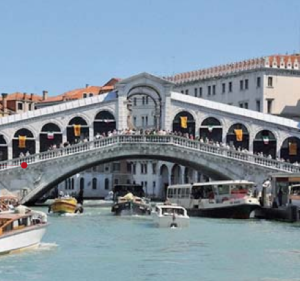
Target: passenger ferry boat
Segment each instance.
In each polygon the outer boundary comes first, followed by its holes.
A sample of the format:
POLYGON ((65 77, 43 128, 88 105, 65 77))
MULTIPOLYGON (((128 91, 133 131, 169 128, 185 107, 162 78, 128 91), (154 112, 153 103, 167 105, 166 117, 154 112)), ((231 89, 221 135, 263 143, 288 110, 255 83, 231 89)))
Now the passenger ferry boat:
POLYGON ((187 210, 183 207, 168 203, 164 203, 166 204, 157 204, 153 213, 152 211, 152 216, 154 223, 155 226, 160 227, 168 228, 169 227, 178 227, 180 228, 189 226, 189 217, 187 214, 187 210))
POLYGON ((188 215, 193 216, 221 218, 248 219, 252 211, 261 206, 258 199, 253 197, 251 191, 255 184, 251 182, 243 180, 236 180, 232 181, 218 181, 179 185, 172 185, 167 188, 167 196, 169 201, 182 206, 187 209, 188 215))
POLYGON ((28 210, 25 206, 21 206, 16 208, 15 213, 0 213, 0 254, 5 254, 12 253, 39 246, 40 242, 46 231, 46 227, 48 226, 46 213, 31 210, 27 211, 28 210))
POLYGON ((129 184, 124 184, 122 185, 115 185, 113 190, 114 194, 113 199, 114 202, 111 210, 114 214, 119 215, 151 215, 151 209, 150 200, 145 198, 143 188, 141 185, 129 184))

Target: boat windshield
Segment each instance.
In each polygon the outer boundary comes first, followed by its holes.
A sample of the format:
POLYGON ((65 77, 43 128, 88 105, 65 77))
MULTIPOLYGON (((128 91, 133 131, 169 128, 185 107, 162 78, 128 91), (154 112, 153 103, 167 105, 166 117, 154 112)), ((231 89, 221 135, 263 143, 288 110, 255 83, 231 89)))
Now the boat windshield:
POLYGON ((131 193, 135 196, 142 197, 146 196, 145 195, 143 188, 141 185, 135 185, 126 184, 122 185, 115 185, 113 190, 114 194, 114 200, 121 196, 125 196, 126 194, 131 193))
POLYGON ((180 208, 171 208, 165 207, 167 208, 162 208, 162 214, 165 215, 175 214, 180 215, 184 215, 184 210, 180 208))
POLYGON ((300 195, 300 185, 293 185, 295 186, 291 186, 291 189, 290 194, 293 195, 300 195))

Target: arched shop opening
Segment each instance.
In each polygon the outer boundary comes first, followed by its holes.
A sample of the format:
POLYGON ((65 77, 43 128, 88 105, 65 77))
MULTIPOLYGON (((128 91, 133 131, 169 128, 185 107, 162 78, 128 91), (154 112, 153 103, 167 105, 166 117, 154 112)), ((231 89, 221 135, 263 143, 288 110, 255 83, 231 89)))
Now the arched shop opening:
POLYGON ((177 164, 176 164, 172 167, 171 178, 171 184, 180 184, 182 183, 181 178, 181 167, 177 164))
POLYGON ((8 147, 5 139, 3 135, 0 135, 0 161, 4 161, 8 159, 8 147))
POLYGON ((58 149, 62 144, 62 134, 60 129, 59 126, 53 123, 48 123, 43 126, 39 137, 40 139, 40 152, 42 152, 50 150, 56 146, 58 149))
POLYGON ((103 135, 104 133, 107 137, 107 133, 109 132, 113 132, 116 128, 116 123, 115 118, 112 113, 111 113, 108 111, 100 111, 96 116, 94 122, 94 136, 99 135, 97 134, 103 135))
POLYGON ((276 158, 276 147, 277 143, 276 139, 274 135, 271 131, 267 130, 263 130, 258 133, 257 133, 253 143, 253 153, 256 154, 261 154, 261 153, 266 157, 268 157, 270 154, 273 159, 276 158))
POLYGON ((160 169, 161 183, 161 188, 162 198, 166 198, 167 190, 168 184, 169 186, 169 174, 168 167, 164 164, 163 164, 160 169))
POLYGON ((30 130, 23 128, 17 131, 14 135, 13 140, 13 148, 12 146, 13 152, 13 158, 17 158, 30 155, 35 154, 36 151, 35 148, 36 145, 33 133, 30 130))
POLYGON ((230 145, 230 146, 234 146, 237 149, 245 149, 249 150, 249 133, 247 129, 243 124, 239 123, 232 125, 229 129, 226 138, 226 143, 230 145))
POLYGON ((280 157, 286 160, 287 162, 287 159, 290 163, 294 163, 296 162, 300 163, 300 139, 296 137, 290 137, 286 139, 285 139, 280 150, 280 157))
POLYGON ((176 115, 173 121, 173 132, 181 132, 179 133, 184 134, 188 133, 190 135, 196 136, 195 135, 195 121, 193 117, 190 113, 186 111, 182 111, 176 115))
POLYGON ((67 127, 67 140, 70 144, 74 144, 79 143, 79 142, 84 140, 85 139, 89 139, 89 126, 88 126, 86 121, 81 117, 75 117, 71 119, 67 127))
POLYGON ((201 125, 199 131, 200 138, 201 138, 204 140, 208 139, 209 141, 218 142, 222 142, 222 128, 221 124, 219 120, 213 117, 209 117, 204 120, 201 125))

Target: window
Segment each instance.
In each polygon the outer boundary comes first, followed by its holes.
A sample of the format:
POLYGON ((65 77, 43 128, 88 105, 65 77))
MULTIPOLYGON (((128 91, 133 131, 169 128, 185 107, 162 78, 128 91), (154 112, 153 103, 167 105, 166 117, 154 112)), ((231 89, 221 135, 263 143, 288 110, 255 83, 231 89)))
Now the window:
POLYGON ((116 178, 115 180, 114 178, 114 183, 115 185, 119 184, 119 180, 116 178))
POLYGON ((202 87, 200 87, 199 90, 199 97, 202 97, 202 87))
POLYGON ((83 93, 83 98, 87 98, 87 93, 83 93))
POLYGON ((268 87, 273 87, 273 77, 268 77, 268 87))
POLYGON ((211 94, 211 86, 208 86, 208 96, 212 95, 211 94))
POLYGON ((267 102, 267 113, 272 113, 272 107, 273 99, 268 99, 267 102))
POLYGON ((229 92, 232 92, 232 82, 229 82, 229 92))
POLYGON ((147 174, 147 164, 146 163, 142 163, 141 166, 141 173, 143 174, 147 174))
POLYGON ((23 110, 23 103, 18 103, 18 110, 23 110))
POLYGON ((181 93, 184 94, 184 92, 185 91, 181 90, 181 93))
POLYGON ((93 97, 93 93, 91 93, 90 92, 89 97, 93 97))
POLYGON ((93 178, 92 183, 92 189, 95 190, 97 189, 97 178, 93 178))
POLYGON ((149 102, 149 98, 150 97, 146 96, 146 104, 150 103, 149 102))
POLYGON ((127 173, 131 173, 131 163, 129 162, 127 162, 127 173))
POLYGON ((80 189, 84 189, 84 178, 81 178, 80 181, 80 189))
POLYGON ((134 106, 138 105, 137 104, 137 98, 134 98, 133 102, 134 100, 134 106))
POLYGON ((239 107, 242 108, 244 107, 244 104, 243 103, 239 103, 239 107))
POLYGON ((75 187, 74 184, 74 178, 72 178, 71 181, 71 188, 73 191, 75 187))
POLYGON ((248 89, 248 79, 245 79, 245 89, 248 89))
POLYGON ((248 102, 245 102, 244 104, 244 108, 247 109, 248 109, 248 102))
POLYGON ((156 174, 157 163, 156 165, 156 163, 152 163, 152 174, 156 174))
POLYGON ((260 104, 260 100, 256 100, 256 111, 260 112, 261 111, 260 106, 261 108, 260 104))
POLYGON ((225 93, 226 91, 226 84, 224 83, 222 83, 222 93, 225 93))
POLYGON ((120 171, 120 163, 113 163, 113 171, 116 172, 120 171))
POLYGON ((136 126, 136 122, 137 120, 136 116, 133 116, 133 122, 134 126, 136 126))
POLYGON ((144 106, 145 102, 145 97, 143 95, 142 99, 142 103, 144 106))
POLYGON ((145 119, 145 125, 147 128, 148 124, 148 116, 146 116, 145 119))
POLYGON ((216 93, 216 85, 213 85, 212 88, 212 94, 215 95, 216 93))
POLYGON ((146 126, 145 125, 145 119, 142 115, 142 127, 146 126))
POLYGON ((257 88, 260 88, 261 86, 261 77, 257 77, 256 84, 257 88))
POLYGON ((107 177, 105 180, 105 190, 108 190, 109 188, 109 180, 107 177))
POLYGON ((189 94, 189 90, 187 88, 185 91, 186 96, 187 95, 189 94))
POLYGON ((126 183, 129 184, 130 184, 130 179, 127 179, 126 183))
POLYGON ((194 88, 194 96, 197 97, 198 95, 198 89, 196 88, 194 88))
POLYGON ((132 165, 132 173, 135 174, 136 174, 136 165, 134 162, 132 165))
POLYGON ((244 86, 244 81, 242 80, 240 80, 240 90, 243 90, 244 86))
POLYGON ((153 181, 153 188, 157 187, 156 186, 156 181, 153 181))

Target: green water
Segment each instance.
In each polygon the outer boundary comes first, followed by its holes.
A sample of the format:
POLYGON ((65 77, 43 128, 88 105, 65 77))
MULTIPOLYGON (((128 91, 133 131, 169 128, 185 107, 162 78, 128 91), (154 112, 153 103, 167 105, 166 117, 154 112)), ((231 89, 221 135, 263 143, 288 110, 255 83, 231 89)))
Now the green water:
POLYGON ((0 280, 37 280, 41 281, 72 280, 94 280, 131 281, 150 280, 161 281, 168 280, 176 281, 213 280, 230 281, 237 280, 241 281, 252 280, 274 281, 285 280, 300 280, 300 245, 299 241, 300 225, 251 220, 245 221, 195 218, 191 218, 189 228, 183 229, 159 229, 153 227, 151 218, 136 217, 130 218, 112 216, 109 209, 93 208, 86 208, 84 213, 76 216, 49 216, 50 225, 39 249, 25 252, 18 254, 0 257, 0 280))

